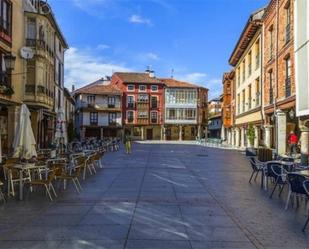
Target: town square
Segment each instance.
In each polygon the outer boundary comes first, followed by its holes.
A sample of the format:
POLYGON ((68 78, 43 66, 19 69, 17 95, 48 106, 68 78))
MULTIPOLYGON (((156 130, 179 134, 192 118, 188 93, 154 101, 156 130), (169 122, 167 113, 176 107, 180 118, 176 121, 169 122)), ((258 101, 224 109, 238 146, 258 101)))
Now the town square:
POLYGON ((263 248, 301 249, 309 248, 309 26, 309 0, 131 0, 0 0, 0 240, 0 248, 25 248, 174 249, 217 249, 221 248, 238 249, 263 248))

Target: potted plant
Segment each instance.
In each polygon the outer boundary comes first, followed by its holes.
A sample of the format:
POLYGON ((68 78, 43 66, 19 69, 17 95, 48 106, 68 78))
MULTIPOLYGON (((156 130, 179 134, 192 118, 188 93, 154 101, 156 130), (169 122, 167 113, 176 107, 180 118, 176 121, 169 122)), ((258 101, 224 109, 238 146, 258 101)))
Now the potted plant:
POLYGON ((256 137, 255 136, 255 131, 254 127, 252 123, 250 123, 247 130, 247 136, 249 144, 247 149, 246 150, 246 155, 249 156, 255 156, 257 153, 256 149, 254 147, 254 141, 256 137))

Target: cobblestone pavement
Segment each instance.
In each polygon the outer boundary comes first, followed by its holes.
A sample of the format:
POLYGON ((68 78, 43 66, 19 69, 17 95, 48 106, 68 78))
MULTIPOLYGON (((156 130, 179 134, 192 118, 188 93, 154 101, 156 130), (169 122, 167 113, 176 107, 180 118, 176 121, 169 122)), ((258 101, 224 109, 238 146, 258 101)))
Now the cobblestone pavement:
POLYGON ((123 151, 108 153, 103 160, 105 168, 93 176, 89 176, 82 184, 84 191, 78 195, 71 186, 67 191, 58 190, 59 196, 56 201, 50 203, 43 193, 35 193, 27 196, 23 202, 11 200, 5 205, 0 204, 0 248, 57 248, 66 249, 71 248, 142 249, 188 249, 227 248, 231 249, 268 248, 287 248, 292 249, 309 248, 309 230, 305 235, 300 231, 306 217, 304 204, 298 209, 294 208, 284 211, 285 192, 280 199, 277 194, 270 200, 267 192, 260 188, 259 181, 248 185, 248 179, 251 171, 248 162, 240 152, 220 150, 192 145, 158 145, 134 144, 132 155, 125 155, 123 151))

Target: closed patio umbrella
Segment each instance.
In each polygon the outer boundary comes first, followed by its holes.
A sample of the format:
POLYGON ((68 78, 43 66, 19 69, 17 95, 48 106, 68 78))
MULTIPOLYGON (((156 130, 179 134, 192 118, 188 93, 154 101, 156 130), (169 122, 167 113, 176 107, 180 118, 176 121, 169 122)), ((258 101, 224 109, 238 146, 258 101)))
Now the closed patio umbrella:
POLYGON ((56 130, 55 137, 56 143, 59 145, 61 143, 65 145, 67 144, 67 132, 66 125, 65 114, 63 109, 59 109, 57 113, 56 130))
POLYGON ((22 104, 20 112, 19 121, 15 135, 13 145, 14 150, 13 157, 15 158, 19 158, 30 159, 35 156, 36 157, 37 156, 36 147, 36 143, 33 132, 31 124, 30 116, 31 116, 30 112, 25 104, 22 104))

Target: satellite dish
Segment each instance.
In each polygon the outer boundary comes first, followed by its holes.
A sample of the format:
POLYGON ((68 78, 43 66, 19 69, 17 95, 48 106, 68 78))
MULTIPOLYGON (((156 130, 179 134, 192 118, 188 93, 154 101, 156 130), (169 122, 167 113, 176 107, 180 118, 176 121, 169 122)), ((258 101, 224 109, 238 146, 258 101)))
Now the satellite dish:
POLYGON ((20 51, 21 57, 24 59, 29 60, 27 59, 32 59, 34 56, 34 52, 32 48, 28 47, 22 47, 20 51))

